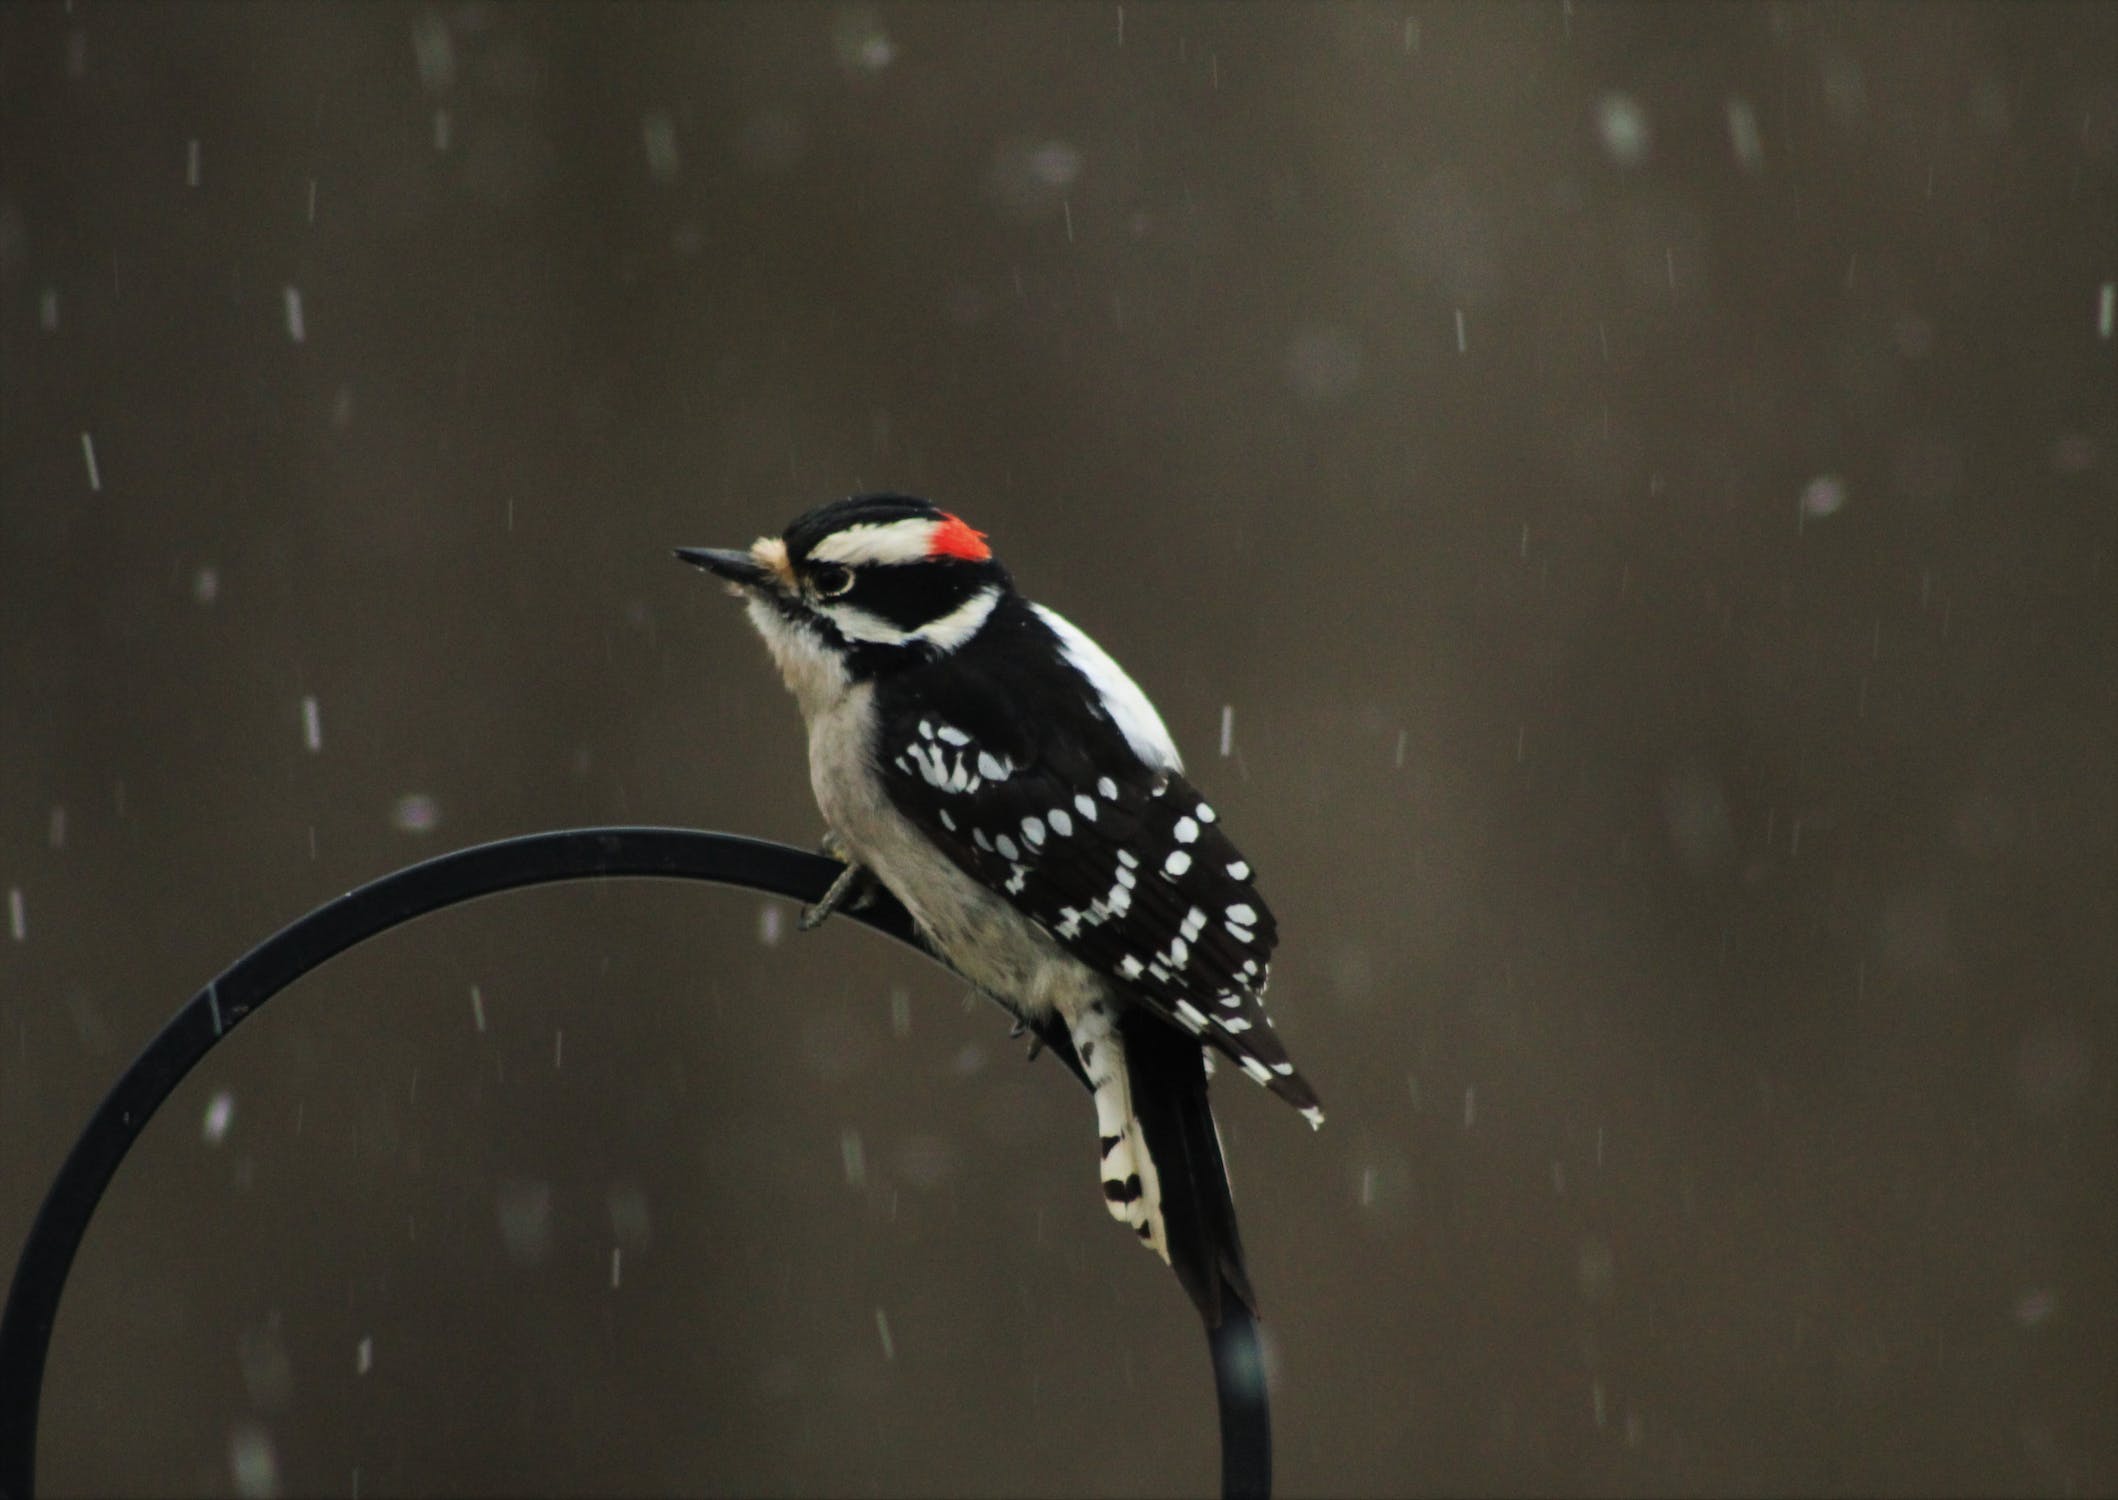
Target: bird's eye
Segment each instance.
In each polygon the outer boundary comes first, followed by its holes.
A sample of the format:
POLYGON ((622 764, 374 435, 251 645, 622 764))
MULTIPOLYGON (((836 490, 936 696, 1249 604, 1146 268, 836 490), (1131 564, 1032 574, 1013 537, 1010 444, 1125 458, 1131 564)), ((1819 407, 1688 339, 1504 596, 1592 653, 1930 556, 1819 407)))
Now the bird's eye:
POLYGON ((853 585, 854 579, 851 568, 835 564, 816 564, 810 570, 810 578, 817 596, 824 598, 834 598, 847 593, 853 585))

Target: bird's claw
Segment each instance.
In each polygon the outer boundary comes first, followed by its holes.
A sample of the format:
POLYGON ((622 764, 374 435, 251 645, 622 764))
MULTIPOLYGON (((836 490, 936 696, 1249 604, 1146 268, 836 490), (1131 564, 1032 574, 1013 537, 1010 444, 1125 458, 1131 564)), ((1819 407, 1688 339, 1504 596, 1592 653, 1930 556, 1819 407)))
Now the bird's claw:
POLYGON ((1009 1032, 1010 1039, 1019 1039, 1028 1034, 1030 1039, 1027 1050, 1026 1061, 1034 1061, 1042 1052, 1045 1044, 1041 1035, 1032 1032, 1027 1020, 1018 1014, 1015 1016, 1009 1032))
POLYGON ((1032 1032, 1028 1022, 1018 1013, 1014 1017, 1009 1033, 1010 1039, 1019 1039, 1026 1035, 1030 1037, 1025 1061, 1034 1062, 1044 1049, 1044 1042, 1042 1036, 1032 1032))
POLYGON ((835 912, 841 909, 858 910, 873 899, 874 883, 871 874, 859 864, 849 863, 819 901, 803 908, 798 924, 799 930, 809 932, 819 927, 835 912))

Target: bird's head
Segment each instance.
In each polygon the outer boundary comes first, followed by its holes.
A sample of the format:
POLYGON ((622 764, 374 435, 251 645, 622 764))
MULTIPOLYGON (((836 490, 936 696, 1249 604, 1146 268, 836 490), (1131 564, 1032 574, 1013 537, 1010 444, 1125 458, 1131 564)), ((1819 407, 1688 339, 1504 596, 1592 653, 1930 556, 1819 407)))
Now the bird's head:
POLYGON ((1007 573, 994 558, 983 534, 925 499, 895 494, 868 494, 828 503, 797 518, 778 537, 761 537, 746 550, 678 548, 675 555, 720 577, 748 602, 750 615, 794 687, 796 666, 808 673, 825 665, 819 654, 850 677, 955 651, 977 634, 1011 587, 1007 573))

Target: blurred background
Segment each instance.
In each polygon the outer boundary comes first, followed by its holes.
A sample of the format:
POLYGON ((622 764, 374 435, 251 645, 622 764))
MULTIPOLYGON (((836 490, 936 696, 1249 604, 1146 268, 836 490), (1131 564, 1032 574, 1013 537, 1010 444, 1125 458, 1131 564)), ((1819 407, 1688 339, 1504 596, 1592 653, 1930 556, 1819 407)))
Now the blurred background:
MULTIPOLYGON (((338 891, 442 850, 537 828, 636 821, 815 839, 797 716, 734 607, 667 548, 742 544, 822 499, 882 486, 927 493, 989 531, 1023 587, 1096 633, 1155 696, 1282 918, 1274 1010, 1332 1116, 1320 1135, 1240 1079, 1218 1090, 1254 1273, 1272 1324, 1281 1487, 1308 1493, 2108 1493, 2118 1486, 2118 487, 2118 8, 2073 6, 107 5, 80 0, 0 12, 0 1258, 10 1265, 45 1185, 98 1098, 181 1001, 253 943, 338 891)), ((76 1268, 53 1344, 40 1475, 49 1493, 1165 1494, 1211 1488, 1217 1459, 1206 1352, 1177 1284, 1103 1214, 1086 1099, 940 970, 848 924, 798 937, 788 908, 744 893, 630 882, 516 893, 394 932, 297 986, 188 1078, 123 1168, 76 1268)))

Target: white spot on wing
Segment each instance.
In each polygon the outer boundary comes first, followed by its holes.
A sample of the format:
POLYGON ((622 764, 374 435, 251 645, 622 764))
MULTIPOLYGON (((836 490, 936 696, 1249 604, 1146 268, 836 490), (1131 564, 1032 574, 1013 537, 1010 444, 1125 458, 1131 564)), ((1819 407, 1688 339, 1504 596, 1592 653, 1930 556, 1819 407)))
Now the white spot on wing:
POLYGON ((1164 873, 1172 877, 1181 876, 1190 868, 1191 856, 1186 850, 1178 849, 1170 852, 1164 862, 1164 873))
POLYGON ((1178 819, 1173 830, 1174 836, 1178 842, 1188 844, 1196 841, 1199 834, 1199 824, 1189 816, 1178 819))

